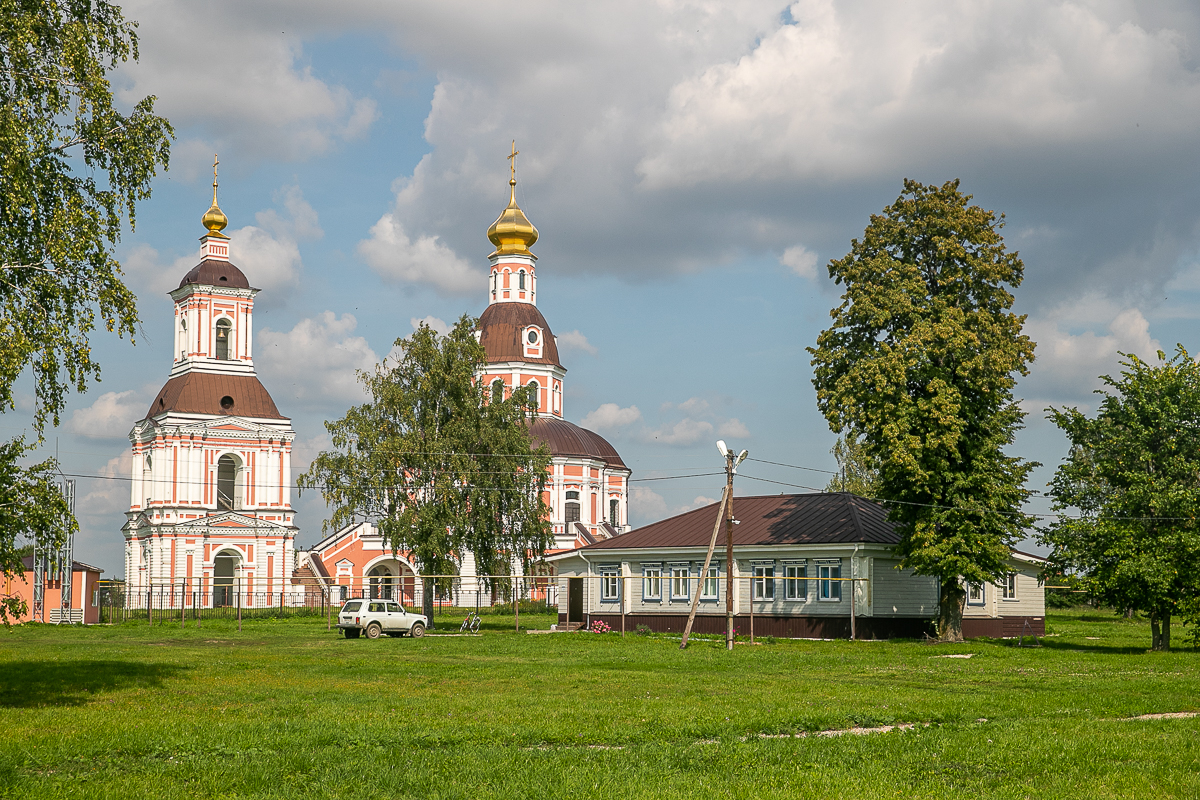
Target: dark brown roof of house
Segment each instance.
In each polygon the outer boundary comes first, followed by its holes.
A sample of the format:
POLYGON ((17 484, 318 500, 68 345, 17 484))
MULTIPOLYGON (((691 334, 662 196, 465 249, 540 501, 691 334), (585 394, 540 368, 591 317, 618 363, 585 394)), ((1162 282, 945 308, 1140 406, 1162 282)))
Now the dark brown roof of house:
POLYGON ((523 302, 503 302, 491 304, 479 318, 480 343, 484 347, 489 363, 520 361, 561 366, 555 339, 547 322, 535 305, 523 302), (521 336, 524 329, 534 324, 543 331, 542 358, 532 358, 524 356, 524 347, 521 336))
POLYGON ((179 284, 180 288, 188 284, 196 284, 251 289, 247 279, 240 269, 230 262, 211 259, 205 259, 185 275, 179 284))
POLYGON ((255 418, 287 419, 280 414, 268 392, 255 375, 229 375, 195 372, 190 372, 170 379, 156 396, 146 416, 151 418, 170 411, 215 415, 224 414, 255 418), (233 404, 226 407, 222 406, 222 398, 230 398, 233 404))
POLYGON ((610 467, 621 469, 628 469, 615 449, 601 436, 564 420, 555 417, 540 415, 531 420, 529 424, 531 437, 535 448, 544 442, 553 456, 586 457, 603 461, 610 467))
MULTIPOLYGON (((832 543, 875 543, 893 545, 899 543, 899 536, 887 519, 887 512, 881 504, 847 493, 818 493, 734 498, 734 514, 739 523, 733 527, 735 546, 819 544, 832 543)), ((588 550, 623 548, 707 547, 710 541, 718 504, 713 504, 642 527, 625 534, 587 546, 588 550)), ((717 542, 723 545, 725 533, 723 525, 717 542)))

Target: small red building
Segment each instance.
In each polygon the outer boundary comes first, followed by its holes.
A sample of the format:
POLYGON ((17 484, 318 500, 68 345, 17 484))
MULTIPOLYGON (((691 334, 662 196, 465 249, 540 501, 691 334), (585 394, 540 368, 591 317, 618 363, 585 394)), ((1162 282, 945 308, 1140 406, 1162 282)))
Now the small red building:
POLYGON ((43 577, 43 594, 40 610, 35 606, 35 576, 33 555, 22 558, 24 569, 23 575, 4 577, 4 593, 6 597, 16 596, 22 599, 26 606, 26 613, 11 622, 22 623, 32 621, 51 623, 67 622, 89 624, 96 624, 99 620, 99 611, 97 589, 102 569, 77 561, 72 561, 71 592, 70 602, 64 602, 62 577, 56 570, 43 577))

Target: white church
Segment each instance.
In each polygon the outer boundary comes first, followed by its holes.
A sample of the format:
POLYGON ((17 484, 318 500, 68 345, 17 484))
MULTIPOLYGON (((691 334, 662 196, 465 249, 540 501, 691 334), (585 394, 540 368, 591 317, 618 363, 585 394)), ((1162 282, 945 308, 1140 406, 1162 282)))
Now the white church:
MULTIPOLYGON (((415 601, 416 565, 403 553, 394 553, 369 521, 327 535, 310 550, 299 550, 291 500, 293 428, 257 377, 253 361, 253 301, 258 291, 230 260, 230 239, 221 232, 229 222, 218 206, 215 173, 213 203, 203 218, 200 261, 170 294, 175 305, 173 364, 168 380, 130 434, 133 458, 131 502, 125 525, 127 592, 133 605, 292 605, 324 587, 338 586, 334 599, 367 594, 415 601)), ((540 234, 516 203, 514 168, 508 205, 486 233, 495 248, 489 257, 488 302, 476 333, 487 354, 487 368, 478 376, 496 392, 536 385, 540 408, 529 424, 535 446, 544 443, 553 457, 546 493, 556 553, 605 540, 628 531, 628 468, 607 440, 566 420, 563 398, 566 369, 559 357, 556 338, 537 306, 537 257, 530 249, 540 234)), ((474 559, 466 552, 461 559, 459 593, 475 598, 474 559)))

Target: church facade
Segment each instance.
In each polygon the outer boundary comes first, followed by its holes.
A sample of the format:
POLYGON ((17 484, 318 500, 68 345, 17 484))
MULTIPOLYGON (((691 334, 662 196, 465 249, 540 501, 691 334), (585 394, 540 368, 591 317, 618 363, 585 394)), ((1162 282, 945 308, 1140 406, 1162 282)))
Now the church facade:
MULTIPOLYGON (((486 233, 496 249, 489 255, 488 304, 478 321, 477 336, 486 353, 487 364, 477 377, 496 395, 508 396, 520 386, 534 387, 538 397, 538 412, 528 422, 535 447, 544 443, 552 455, 545 494, 554 540, 550 553, 562 552, 615 537, 628 530, 629 469, 606 439, 565 419, 564 386, 567 370, 560 360, 556 337, 537 305, 537 257, 529 248, 538 240, 539 233, 515 201, 515 170, 510 182, 510 202, 486 233)), ((340 588, 342 596, 394 596, 413 603, 415 564, 402 552, 394 554, 373 525, 363 521, 330 534, 300 557, 301 568, 340 588)), ((475 561, 471 553, 463 553, 453 603, 476 603, 475 561)))
POLYGON ((213 205, 202 218, 207 232, 201 239, 200 263, 185 275, 170 296, 174 303, 173 364, 167 381, 129 435, 132 448, 132 488, 130 506, 124 526, 127 591, 131 605, 175 606, 274 605, 284 602, 283 593, 292 589, 297 529, 291 502, 293 431, 256 375, 253 358, 253 304, 258 291, 230 260, 230 240, 222 232, 228 221, 217 205, 215 172, 213 205))

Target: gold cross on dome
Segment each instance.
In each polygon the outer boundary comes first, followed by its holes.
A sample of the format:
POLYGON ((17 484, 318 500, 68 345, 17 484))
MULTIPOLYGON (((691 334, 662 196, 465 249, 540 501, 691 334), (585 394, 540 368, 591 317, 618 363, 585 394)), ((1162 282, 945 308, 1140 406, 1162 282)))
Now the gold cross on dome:
POLYGON ((214 154, 213 172, 214 180, 213 184, 214 194, 213 205, 217 205, 217 198, 218 174, 217 169, 219 162, 217 154, 214 154))
POLYGON ((515 181, 515 160, 519 152, 515 147, 515 140, 512 141, 512 152, 507 158, 510 162, 511 180, 515 181))

